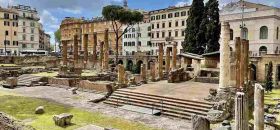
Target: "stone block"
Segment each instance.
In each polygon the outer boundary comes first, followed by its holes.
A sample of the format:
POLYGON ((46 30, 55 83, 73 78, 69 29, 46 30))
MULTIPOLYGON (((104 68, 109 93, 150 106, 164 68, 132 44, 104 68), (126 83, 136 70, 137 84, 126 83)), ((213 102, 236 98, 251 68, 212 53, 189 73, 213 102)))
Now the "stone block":
POLYGON ((6 88, 11 88, 12 89, 16 87, 18 82, 18 79, 15 77, 10 77, 6 79, 6 83, 2 86, 6 88))
POLYGON ((35 109, 35 114, 42 114, 46 111, 44 111, 44 107, 42 106, 40 106, 35 109))
POLYGON ((54 116, 53 119, 55 123, 55 125, 62 127, 67 127, 65 126, 71 125, 71 120, 73 117, 73 115, 72 114, 64 113, 63 114, 57 115, 54 116))

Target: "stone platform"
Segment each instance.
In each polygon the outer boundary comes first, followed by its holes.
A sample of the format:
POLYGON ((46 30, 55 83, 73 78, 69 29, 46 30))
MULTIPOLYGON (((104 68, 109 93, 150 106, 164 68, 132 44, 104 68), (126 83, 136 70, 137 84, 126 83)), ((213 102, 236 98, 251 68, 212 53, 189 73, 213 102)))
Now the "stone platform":
POLYGON ((126 88, 122 90, 134 92, 147 94, 152 95, 157 95, 161 96, 168 97, 176 98, 185 100, 204 101, 204 98, 208 96, 209 94, 209 90, 212 89, 218 89, 219 84, 202 83, 198 82, 194 82, 190 81, 179 83, 167 83, 166 79, 165 81, 154 82, 147 84, 145 84, 135 88, 126 88))

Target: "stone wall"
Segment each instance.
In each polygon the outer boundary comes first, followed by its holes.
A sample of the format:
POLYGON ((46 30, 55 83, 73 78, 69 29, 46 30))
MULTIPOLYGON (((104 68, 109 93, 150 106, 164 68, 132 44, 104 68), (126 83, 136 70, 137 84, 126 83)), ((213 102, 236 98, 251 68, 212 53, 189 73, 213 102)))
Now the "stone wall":
POLYGON ((76 86, 79 82, 79 79, 69 78, 49 78, 48 80, 48 84, 52 85, 53 86, 57 85, 61 86, 76 87, 76 86))
POLYGON ((87 80, 83 80, 79 82, 78 88, 81 89, 92 90, 102 92, 112 92, 113 90, 113 83, 111 82, 92 82, 87 80))
POLYGON ((0 63, 12 64, 25 65, 45 65, 51 61, 56 61, 51 63, 51 64, 58 65, 59 61, 60 60, 56 57, 50 56, 27 56, 23 57, 17 56, 0 56, 0 63))
POLYGON ((16 120, 4 113, 0 112, 0 130, 36 130, 32 127, 30 126, 25 126, 24 123, 21 122, 16 120))

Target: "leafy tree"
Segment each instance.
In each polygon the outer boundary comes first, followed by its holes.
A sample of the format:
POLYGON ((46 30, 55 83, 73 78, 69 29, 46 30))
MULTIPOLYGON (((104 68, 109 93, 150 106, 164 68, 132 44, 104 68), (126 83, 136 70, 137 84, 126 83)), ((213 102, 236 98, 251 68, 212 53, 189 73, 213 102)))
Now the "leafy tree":
POLYGON ((207 47, 206 51, 207 53, 212 52, 219 51, 219 46, 220 48, 219 42, 220 38, 221 28, 219 17, 219 4, 218 0, 209 0, 206 4, 206 8, 207 10, 205 12, 207 17, 206 18, 207 22, 206 27, 206 31, 205 36, 206 34, 206 39, 207 43, 206 44, 207 47))
POLYGON ((203 17, 204 9, 204 5, 203 0, 194 0, 191 7, 189 11, 189 16, 187 20, 187 26, 186 30, 185 41, 183 44, 184 51, 187 52, 199 54, 203 54, 201 53, 205 51, 204 50, 201 44, 198 39, 199 38, 197 34, 199 33, 200 24, 201 24, 203 17))
POLYGON ((268 67, 266 78, 265 87, 265 88, 268 93, 270 91, 271 92, 273 88, 273 80, 272 75, 273 71, 272 73, 273 69, 273 66, 272 61, 270 61, 268 67))
POLYGON ((197 41, 196 40, 197 44, 197 45, 201 45, 199 46, 197 46, 198 52, 196 53, 201 54, 205 53, 206 45, 207 41, 206 37, 207 25, 209 21, 207 17, 207 12, 208 10, 206 6, 204 9, 204 13, 202 18, 203 18, 201 23, 199 27, 199 31, 196 37, 197 41))
POLYGON ((55 36, 55 43, 58 43, 59 49, 61 52, 61 32, 59 28, 54 34, 55 36))
POLYGON ((137 11, 134 11, 126 9, 124 7, 117 5, 108 5, 103 8, 102 14, 105 19, 112 22, 112 26, 116 37, 115 40, 116 38, 116 63, 117 65, 119 52, 118 53, 119 42, 120 38, 136 24, 142 21, 143 21, 143 14, 137 11), (127 25, 123 32, 122 31, 122 29, 123 25, 127 25), (122 33, 120 33, 121 31, 122 33))

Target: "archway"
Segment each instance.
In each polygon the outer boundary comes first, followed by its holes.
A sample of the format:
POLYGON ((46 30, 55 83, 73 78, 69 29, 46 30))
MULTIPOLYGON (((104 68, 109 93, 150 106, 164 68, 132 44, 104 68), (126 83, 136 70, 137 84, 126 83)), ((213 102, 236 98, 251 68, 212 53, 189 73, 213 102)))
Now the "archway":
POLYGON ((123 65, 123 60, 119 60, 118 63, 119 64, 123 65))
POLYGON ((132 71, 133 67, 133 61, 132 60, 128 60, 126 66, 126 70, 131 71, 132 71))
POLYGON ((148 63, 148 70, 152 69, 151 68, 151 66, 153 62, 151 59, 148 63))
POLYGON ((135 74, 140 74, 141 68, 141 64, 142 66, 143 62, 144 61, 140 60, 136 63, 136 65, 133 71, 135 74))
POLYGON ((257 70, 256 65, 252 64, 250 64, 251 72, 252 70, 251 77, 252 75, 252 80, 255 81, 257 80, 257 70))
POLYGON ((265 46, 261 46, 259 49, 259 55, 266 54, 267 54, 267 47, 265 46))

